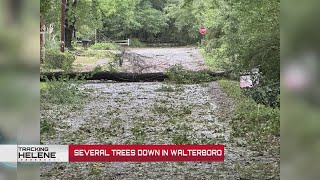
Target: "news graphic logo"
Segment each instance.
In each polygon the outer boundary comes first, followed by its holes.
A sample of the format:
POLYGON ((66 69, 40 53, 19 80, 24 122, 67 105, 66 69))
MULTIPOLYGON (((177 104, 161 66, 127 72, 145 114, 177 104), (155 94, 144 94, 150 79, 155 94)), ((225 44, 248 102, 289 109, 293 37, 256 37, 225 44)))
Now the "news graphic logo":
POLYGON ((19 145, 18 148, 18 162, 64 162, 68 162, 69 158, 68 151, 68 146, 66 145, 19 145))
POLYGON ((224 145, 17 145, 0 145, 0 162, 4 162, 6 166, 15 168, 18 163, 39 163, 62 162, 140 162, 185 162, 189 161, 206 162, 224 162, 224 145))
POLYGON ((224 162, 224 145, 69 145, 69 161, 72 162, 184 162, 190 161, 205 162, 224 162))

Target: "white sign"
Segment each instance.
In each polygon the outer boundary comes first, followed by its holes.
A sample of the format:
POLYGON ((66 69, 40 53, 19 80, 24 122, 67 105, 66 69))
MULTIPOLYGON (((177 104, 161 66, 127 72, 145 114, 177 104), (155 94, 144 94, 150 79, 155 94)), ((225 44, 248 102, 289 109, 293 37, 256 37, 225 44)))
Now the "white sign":
POLYGON ((252 78, 250 75, 243 75, 245 76, 240 76, 240 88, 253 87, 253 83, 252 78))
POLYGON ((245 74, 240 75, 240 88, 250 88, 258 85, 259 83, 259 70, 258 68, 254 68, 252 69, 248 72, 245 74))

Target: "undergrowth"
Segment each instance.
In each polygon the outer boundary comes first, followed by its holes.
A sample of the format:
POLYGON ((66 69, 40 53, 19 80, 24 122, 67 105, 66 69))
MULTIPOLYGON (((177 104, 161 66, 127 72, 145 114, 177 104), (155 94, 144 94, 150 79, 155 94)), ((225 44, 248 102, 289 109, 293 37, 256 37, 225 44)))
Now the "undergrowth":
POLYGON ((114 43, 95 43, 94 45, 90 46, 91 49, 98 50, 119 50, 120 48, 120 46, 114 43))
POLYGON ((167 81, 172 82, 178 84, 198 84, 206 82, 209 82, 217 80, 217 78, 212 76, 207 72, 203 71, 197 72, 185 69, 182 65, 176 65, 167 69, 166 73, 165 73, 168 77, 167 81))
POLYGON ((233 99, 235 106, 232 116, 231 126, 233 130, 232 135, 234 137, 244 137, 247 142, 251 143, 252 147, 255 150, 262 151, 266 150, 271 147, 271 144, 274 144, 277 148, 278 141, 280 134, 280 108, 274 108, 260 104, 259 104, 249 97, 244 94, 239 87, 239 83, 234 81, 224 80, 220 80, 219 82, 222 87, 229 97, 233 99))
MULTIPOLYGON (((66 76, 62 76, 58 79, 54 79, 50 80, 47 78, 46 82, 41 82, 40 93, 41 97, 40 102, 41 113, 46 112, 46 110, 51 110, 55 107, 63 114, 66 112, 70 112, 75 111, 81 108, 87 98, 87 96, 79 90, 78 86, 82 81, 84 77, 77 77, 72 79, 66 76)), ((46 138, 48 138, 56 134, 56 128, 59 128, 64 125, 62 121, 57 122, 55 118, 49 118, 41 115, 40 127, 40 134, 46 136, 50 136, 46 138)))
POLYGON ((66 71, 67 71, 71 70, 73 62, 77 59, 75 57, 72 53, 68 52, 60 52, 60 50, 56 49, 48 49, 46 50, 45 51, 45 56, 43 60, 44 62, 44 66, 49 69, 62 69, 66 71))
POLYGON ((41 103, 49 103, 59 105, 77 105, 83 101, 83 100, 86 96, 79 91, 78 86, 83 81, 84 77, 79 76, 75 78, 72 79, 67 76, 62 76, 58 78, 59 79, 54 78, 50 80, 48 79, 44 82, 41 83, 41 87, 40 91, 41 97, 41 103))
POLYGON ((139 48, 137 47, 141 48, 147 46, 145 44, 141 42, 138 38, 133 38, 131 39, 130 40, 130 47, 136 47, 139 48))

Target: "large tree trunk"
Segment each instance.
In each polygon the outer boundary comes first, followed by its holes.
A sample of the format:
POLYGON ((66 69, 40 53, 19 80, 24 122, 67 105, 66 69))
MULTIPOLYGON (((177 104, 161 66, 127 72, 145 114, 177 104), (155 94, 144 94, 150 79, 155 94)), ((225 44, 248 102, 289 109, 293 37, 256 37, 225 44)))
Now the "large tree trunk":
POLYGON ((65 47, 68 48, 72 48, 72 39, 74 30, 74 26, 73 25, 69 25, 67 20, 66 19, 65 38, 65 47))
MULTIPOLYGON (((89 72, 71 72, 67 73, 59 72, 47 72, 45 73, 41 73, 40 80, 41 81, 51 80, 54 79, 59 80, 61 76, 62 77, 67 76, 72 79, 76 78, 77 77, 81 79, 81 77, 85 80, 108 80, 120 82, 148 82, 159 81, 163 81, 169 77, 166 74, 161 72, 157 73, 127 73, 119 72, 115 73, 111 72, 95 72, 97 73, 89 72)), ((222 71, 215 72, 203 71, 214 77, 228 77, 228 72, 222 71)))
POLYGON ((168 77, 163 73, 145 73, 141 74, 133 73, 125 73, 99 72, 93 74, 93 76, 91 72, 80 72, 82 73, 73 72, 65 74, 61 72, 49 72, 47 73, 41 73, 40 80, 41 81, 51 80, 55 79, 59 80, 61 76, 62 77, 66 75, 67 76, 71 79, 73 79, 77 77, 81 77, 85 79, 86 80, 108 80, 120 82, 141 82, 139 81, 145 82, 162 81, 166 79, 168 77))
MULTIPOLYGON (((69 15, 69 18, 66 18, 65 23, 65 47, 68 48, 73 48, 72 45, 72 38, 74 34, 75 29, 76 17, 73 17, 73 21, 69 15)), ((78 0, 74 0, 72 4, 71 5, 71 1, 67 1, 66 15, 67 13, 68 15, 68 11, 72 9, 75 9, 77 5, 78 0)))

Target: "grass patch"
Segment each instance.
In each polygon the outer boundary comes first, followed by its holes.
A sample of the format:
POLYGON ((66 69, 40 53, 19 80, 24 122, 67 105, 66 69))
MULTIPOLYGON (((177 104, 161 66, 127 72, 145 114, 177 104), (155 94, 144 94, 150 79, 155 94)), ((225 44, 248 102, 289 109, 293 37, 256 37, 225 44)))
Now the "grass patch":
POLYGON ((78 64, 95 64, 99 59, 95 57, 89 57, 81 56, 77 56, 76 61, 73 63, 78 64))
POLYGON ((90 46, 91 49, 98 50, 119 50, 121 47, 118 45, 114 43, 95 43, 94 45, 90 46))
POLYGON ((263 105, 258 105, 254 100, 243 94, 239 86, 239 82, 224 80, 220 80, 219 82, 222 87, 227 94, 234 100, 235 106, 232 118, 231 125, 233 129, 232 136, 235 137, 244 137, 255 149, 253 150, 263 151, 271 147, 271 143, 278 147, 278 141, 280 134, 280 108, 273 108, 263 105))
POLYGON ((45 119, 41 119, 40 133, 41 135, 44 134, 53 135, 55 133, 55 129, 56 125, 52 122, 48 121, 50 120, 45 119))
POLYGON ((171 105, 172 106, 168 106, 158 103, 160 104, 154 104, 152 111, 155 113, 162 115, 164 114, 169 116, 167 117, 183 117, 192 113, 192 110, 190 106, 184 106, 174 107, 171 105))
POLYGON ((80 56, 85 57, 93 57, 98 59, 109 58, 113 58, 114 56, 115 55, 111 52, 102 50, 87 50, 83 51, 79 51, 78 54, 78 58, 79 56, 82 57, 80 56))

